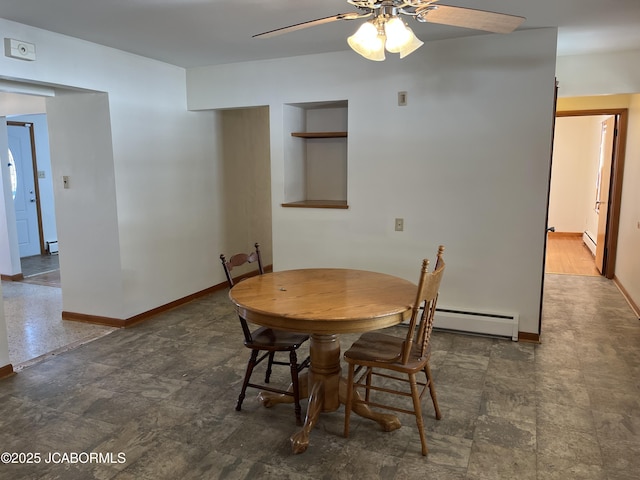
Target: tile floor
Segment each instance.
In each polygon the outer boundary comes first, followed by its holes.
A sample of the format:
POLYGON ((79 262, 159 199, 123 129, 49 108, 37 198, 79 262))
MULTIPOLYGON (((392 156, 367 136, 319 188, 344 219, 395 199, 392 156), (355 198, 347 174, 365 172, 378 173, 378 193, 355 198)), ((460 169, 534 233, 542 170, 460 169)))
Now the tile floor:
MULTIPOLYGON (((419 439, 412 417, 402 417, 403 428, 386 434, 370 421, 353 417, 350 439, 342 438, 343 410, 322 415, 311 436, 310 448, 300 456, 291 454, 288 437, 296 428, 292 409, 288 404, 266 409, 248 396, 240 413, 233 410, 248 353, 242 345, 237 320, 224 291, 209 295, 129 329, 122 329, 23 369, 20 373, 0 381, 0 443, 2 451, 41 453, 41 464, 0 465, 0 477, 4 479, 242 479, 268 478, 307 479, 532 479, 635 480, 640 466, 640 323, 612 283, 601 278, 547 274, 542 341, 540 345, 441 332, 434 332, 432 366, 444 419, 436 422, 428 397, 423 400, 430 456, 420 456, 419 439), (45 463, 51 452, 69 453, 90 452, 102 455, 102 462, 58 463, 45 463)), ((272 381, 286 382, 286 372, 279 371, 272 381)), ((344 349, 353 339, 352 335, 340 338, 344 349)))
POLYGON ((22 257, 21 260, 21 269, 24 277, 28 277, 39 274, 48 272, 59 269, 59 255, 34 255, 36 256, 22 257))
MULTIPOLYGON (((22 282, 1 281, 0 289, 4 306, 4 315, 7 327, 10 363, 14 366, 14 370, 18 371, 34 362, 40 361, 44 357, 54 355, 113 331, 114 328, 77 322, 63 321, 61 317, 62 311, 62 300, 60 288, 38 285, 22 282)), ((41 274, 59 269, 58 256, 54 254, 21 258, 21 268, 26 281, 35 278, 41 274)))

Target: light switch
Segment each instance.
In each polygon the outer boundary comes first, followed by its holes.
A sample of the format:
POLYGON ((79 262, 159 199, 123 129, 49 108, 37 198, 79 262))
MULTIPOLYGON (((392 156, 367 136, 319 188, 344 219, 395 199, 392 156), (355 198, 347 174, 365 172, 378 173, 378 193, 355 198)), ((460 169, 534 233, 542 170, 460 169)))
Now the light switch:
POLYGON ((395 221, 395 231, 403 231, 404 223, 404 219, 402 218, 396 218, 395 221))
POLYGON ((63 187, 64 189, 68 189, 70 188, 69 183, 69 176, 63 176, 63 187))

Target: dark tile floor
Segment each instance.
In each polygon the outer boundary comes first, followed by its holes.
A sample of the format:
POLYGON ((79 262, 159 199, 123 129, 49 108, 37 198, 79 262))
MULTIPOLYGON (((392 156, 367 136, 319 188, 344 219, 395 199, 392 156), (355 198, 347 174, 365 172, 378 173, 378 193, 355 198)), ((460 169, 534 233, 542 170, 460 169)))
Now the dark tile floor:
MULTIPOLYGON (((423 458, 413 418, 402 416, 403 428, 386 434, 370 421, 353 417, 350 439, 342 438, 343 410, 322 415, 311 436, 310 448, 300 456, 291 454, 288 436, 297 429, 290 404, 266 409, 248 396, 241 412, 233 410, 248 353, 242 345, 237 320, 224 291, 202 298, 129 329, 115 331, 94 341, 31 366, 0 382, 0 443, 2 452, 40 453, 41 463, 0 465, 0 478, 10 479, 253 479, 258 478, 323 479, 577 479, 636 480, 640 464, 640 323, 613 284, 603 278, 547 275, 542 345, 440 332, 434 332, 432 366, 444 419, 436 422, 428 397, 423 401, 430 454, 423 458), (76 462, 46 463, 51 453, 57 453, 53 460, 78 457, 76 462)), ((286 371, 280 371, 272 381, 286 383, 286 371)), ((344 349, 353 339, 353 335, 340 338, 344 349)))

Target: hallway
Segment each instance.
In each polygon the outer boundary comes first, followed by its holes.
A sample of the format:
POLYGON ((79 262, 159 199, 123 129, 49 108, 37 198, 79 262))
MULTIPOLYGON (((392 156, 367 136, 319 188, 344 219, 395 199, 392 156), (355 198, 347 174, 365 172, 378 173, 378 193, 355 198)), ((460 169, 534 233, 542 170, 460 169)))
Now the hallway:
POLYGON ((595 259, 591 252, 584 243, 580 234, 567 234, 550 232, 547 237, 546 258, 545 273, 596 276, 601 276, 595 265, 595 259))

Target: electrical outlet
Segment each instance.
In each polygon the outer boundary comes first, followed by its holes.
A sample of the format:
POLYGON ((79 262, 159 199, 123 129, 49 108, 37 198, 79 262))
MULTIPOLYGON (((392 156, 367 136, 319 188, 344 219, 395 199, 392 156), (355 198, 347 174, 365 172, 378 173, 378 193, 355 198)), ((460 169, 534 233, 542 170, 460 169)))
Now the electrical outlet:
POLYGON ((403 231, 404 225, 404 219, 402 218, 396 218, 395 221, 395 231, 403 231))
POLYGON ((47 177, 46 176, 45 171, 39 170, 38 169, 37 174, 38 178, 42 179, 47 177))

